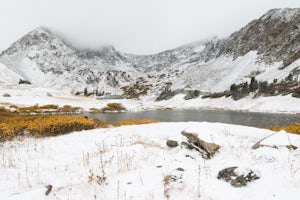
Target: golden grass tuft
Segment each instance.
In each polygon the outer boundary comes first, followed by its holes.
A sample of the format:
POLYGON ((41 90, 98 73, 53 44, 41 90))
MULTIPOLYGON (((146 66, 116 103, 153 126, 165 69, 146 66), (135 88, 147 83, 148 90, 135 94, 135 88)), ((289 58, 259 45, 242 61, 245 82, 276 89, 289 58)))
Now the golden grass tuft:
POLYGON ((118 103, 108 103, 108 104, 100 110, 103 112, 111 112, 118 111, 116 112, 126 111, 126 109, 122 104, 118 103))
POLYGON ((298 134, 300 134, 300 124, 299 122, 297 123, 292 124, 285 126, 273 127, 267 128, 274 131, 278 131, 283 130, 289 133, 298 134))
POLYGON ((47 105, 37 106, 39 105, 27 106, 23 106, 23 107, 15 105, 10 105, 10 108, 14 109, 17 112, 24 114, 28 114, 35 113, 33 114, 46 113, 77 113, 82 111, 83 109, 79 107, 73 107, 69 105, 65 105, 61 107, 57 106, 59 105, 51 104, 45 104, 47 105))
POLYGON ((64 106, 60 108, 59 107, 57 111, 59 112, 66 113, 74 113, 79 111, 83 108, 77 107, 73 107, 69 105, 64 105, 64 106))
POLYGON ((22 107, 18 107, 17 110, 22 113, 38 112, 41 112, 39 110, 39 106, 35 105, 33 106, 28 106, 22 107))
POLYGON ((124 120, 114 123, 113 125, 117 127, 121 126, 132 125, 148 124, 155 123, 159 123, 160 121, 155 120, 143 119, 139 120, 134 119, 130 120, 124 120))
POLYGON ((50 104, 45 104, 47 105, 39 106, 39 109, 57 109, 60 107, 58 105, 50 104))

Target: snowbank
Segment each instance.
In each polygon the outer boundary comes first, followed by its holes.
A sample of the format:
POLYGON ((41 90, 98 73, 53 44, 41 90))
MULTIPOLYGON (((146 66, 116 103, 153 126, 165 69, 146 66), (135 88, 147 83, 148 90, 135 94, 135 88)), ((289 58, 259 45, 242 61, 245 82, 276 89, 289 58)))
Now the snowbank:
POLYGON ((282 145, 282 139, 299 148, 295 150, 290 150, 285 147, 274 148, 268 147, 262 147, 255 150, 251 148, 254 143, 267 136, 272 135, 272 131, 254 128, 217 123, 195 122, 184 123, 164 123, 93 130, 74 133, 57 137, 40 139, 26 139, 22 141, 6 142, 0 146, 1 157, 0 184, 0 199, 139 199, 165 199, 168 195, 170 199, 237 199, 293 199, 299 195, 300 185, 300 136, 281 133, 268 138, 268 145, 282 145), (221 149, 212 159, 204 160, 197 151, 188 150, 180 146, 170 149, 166 144, 166 140, 171 139, 182 143, 184 139, 180 133, 184 130, 197 133, 203 140, 221 145, 221 149), (243 188, 235 188, 224 181, 217 179, 217 173, 225 167, 239 166, 239 172, 252 170, 261 177, 243 188), (48 196, 45 195, 47 185, 53 186, 48 196))

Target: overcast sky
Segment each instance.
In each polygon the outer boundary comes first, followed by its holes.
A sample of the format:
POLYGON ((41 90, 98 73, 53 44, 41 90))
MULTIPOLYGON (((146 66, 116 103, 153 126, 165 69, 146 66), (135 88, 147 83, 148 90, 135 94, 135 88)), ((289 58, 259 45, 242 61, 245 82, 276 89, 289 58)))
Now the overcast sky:
POLYGON ((271 8, 300 7, 300 0, 0 0, 0 51, 4 50, 13 42, 35 28, 42 25, 62 34, 71 42, 75 45, 84 48, 96 48, 102 45, 111 44, 121 51, 130 53, 143 54, 150 54, 173 48, 188 43, 204 39, 212 36, 225 37, 242 27, 252 20, 259 17, 271 8))

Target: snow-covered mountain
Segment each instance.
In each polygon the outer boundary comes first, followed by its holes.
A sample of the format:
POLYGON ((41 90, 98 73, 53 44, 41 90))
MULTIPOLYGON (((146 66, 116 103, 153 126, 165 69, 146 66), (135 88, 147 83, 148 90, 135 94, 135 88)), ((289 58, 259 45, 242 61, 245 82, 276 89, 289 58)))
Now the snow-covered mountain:
POLYGON ((224 39, 214 38, 183 46, 153 55, 140 56, 123 53, 118 51, 111 46, 107 46, 97 50, 83 50, 75 48, 61 39, 61 37, 43 26, 32 31, 14 43, 6 50, 1 53, 0 60, 9 69, 24 79, 35 85, 60 89, 74 93, 81 92, 86 88, 90 91, 97 90, 115 94, 122 94, 124 88, 138 90, 143 94, 156 95, 167 86, 173 89, 195 89, 214 92, 226 90, 234 83, 239 83, 245 81, 254 76, 259 80, 270 81, 283 79, 290 74, 297 77, 300 70, 300 8, 295 9, 272 9, 260 18, 251 22, 243 28, 224 39))

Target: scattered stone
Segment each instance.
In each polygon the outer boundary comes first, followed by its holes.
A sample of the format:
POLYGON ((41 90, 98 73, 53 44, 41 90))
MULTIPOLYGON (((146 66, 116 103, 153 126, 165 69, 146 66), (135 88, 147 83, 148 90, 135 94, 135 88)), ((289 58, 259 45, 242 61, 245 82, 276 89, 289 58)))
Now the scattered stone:
POLYGON ((53 187, 53 186, 49 184, 50 185, 47 185, 45 186, 47 190, 46 189, 45 195, 47 195, 48 196, 51 191, 53 187))
POLYGON ((185 155, 186 158, 196 159, 190 155, 185 155))
POLYGON ((29 84, 30 86, 31 82, 30 81, 19 79, 19 84, 29 84))
POLYGON ((177 147, 179 145, 177 141, 171 140, 167 140, 167 142, 166 143, 168 147, 173 148, 177 147))
POLYGON ((289 146, 285 146, 290 150, 295 150, 299 147, 297 147, 293 145, 287 145, 289 146))
POLYGON ((101 184, 105 183, 106 179, 106 177, 104 176, 96 176, 96 181, 99 185, 103 185, 101 184))
POLYGON ((197 134, 193 133, 190 133, 183 131, 180 133, 187 138, 187 142, 182 142, 182 146, 183 145, 190 149, 194 149, 200 152, 201 156, 206 159, 209 159, 214 156, 214 154, 222 147, 219 145, 214 143, 210 143, 206 142, 205 141, 198 138, 197 134))
POLYGON ((235 187, 242 187, 246 186, 249 182, 251 182, 260 178, 260 177, 251 170, 247 173, 245 174, 239 175, 236 173, 236 169, 239 167, 230 167, 224 169, 219 172, 217 178, 225 180, 226 182, 230 182, 231 185, 235 187))
POLYGON ((186 171, 182 168, 180 167, 175 170, 179 171, 186 171))
POLYGON ((3 97, 11 97, 11 95, 7 93, 5 93, 4 92, 3 97))

